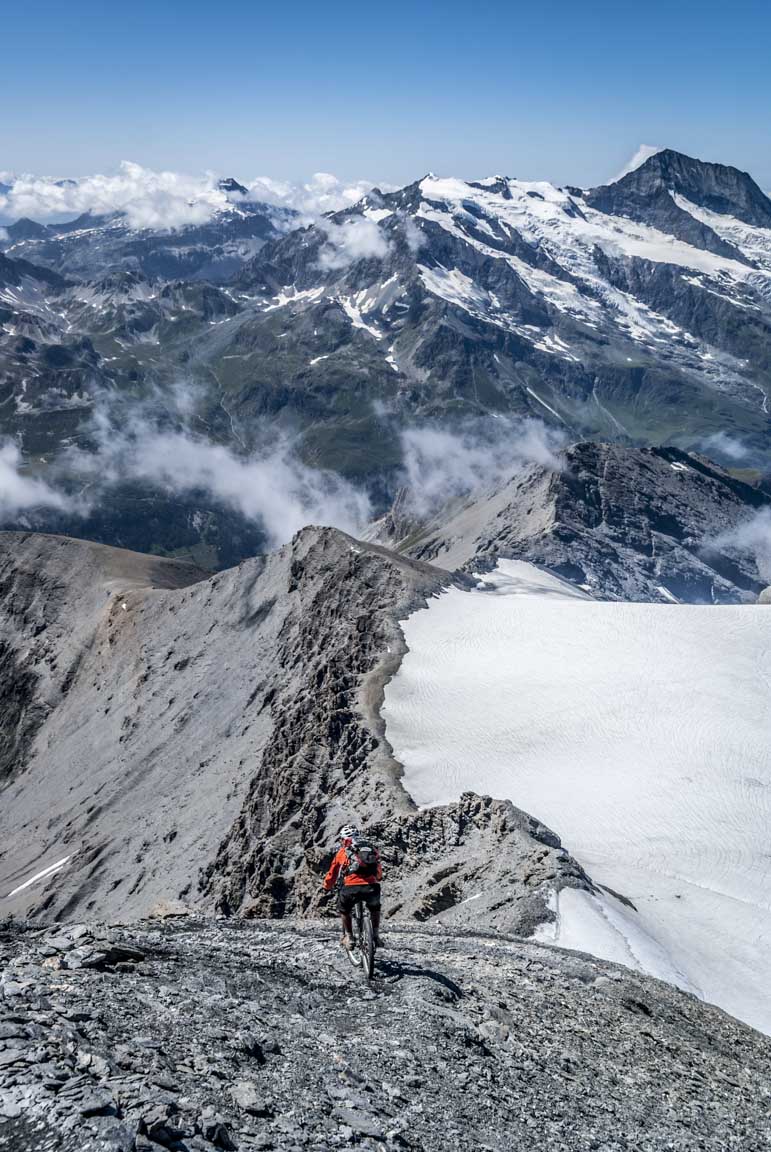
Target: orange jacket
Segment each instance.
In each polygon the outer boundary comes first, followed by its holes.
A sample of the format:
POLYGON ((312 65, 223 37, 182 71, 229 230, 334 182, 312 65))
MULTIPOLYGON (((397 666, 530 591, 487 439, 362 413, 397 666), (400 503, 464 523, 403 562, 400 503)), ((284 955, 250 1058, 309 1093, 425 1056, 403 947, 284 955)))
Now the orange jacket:
MULTIPOLYGON (((323 882, 323 886, 326 891, 330 891, 337 883, 340 872, 346 868, 348 863, 348 853, 346 847, 341 847, 336 854, 327 873, 323 882)), ((365 878, 355 873, 349 874, 343 873, 342 882, 344 886, 364 885, 373 883, 372 879, 365 878)), ((376 882, 380 882, 382 878, 382 866, 378 859, 376 882)))

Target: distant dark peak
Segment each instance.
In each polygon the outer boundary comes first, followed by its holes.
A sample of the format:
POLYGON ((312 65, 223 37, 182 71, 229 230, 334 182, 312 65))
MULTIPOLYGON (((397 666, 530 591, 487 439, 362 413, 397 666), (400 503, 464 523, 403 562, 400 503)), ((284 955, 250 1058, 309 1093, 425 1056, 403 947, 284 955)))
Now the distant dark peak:
POLYGON ((77 186, 77 180, 70 178, 66 178, 55 181, 55 185, 58 187, 73 187, 77 186))
POLYGON ((424 179, 429 177, 425 177, 394 192, 381 194, 381 200, 383 205, 395 210, 399 209, 408 211, 417 207, 422 200, 421 185, 424 179))
POLYGON ((717 213, 731 215, 754 226, 771 227, 771 202, 748 173, 727 165, 704 161, 667 149, 650 156, 642 165, 608 187, 617 193, 635 192, 646 197, 661 192, 674 192, 695 204, 717 213))
POLYGON ((371 207, 376 208, 382 208, 385 202, 384 195, 379 188, 374 187, 359 201, 359 205, 363 208, 371 207))
POLYGON ((47 234, 48 230, 46 226, 39 223, 28 218, 24 217, 12 224, 7 226, 6 230, 10 238, 15 242, 25 240, 42 238, 47 234))
POLYGON ((94 281, 94 288, 99 292, 124 291, 142 283, 149 283, 148 279, 137 271, 130 269, 116 269, 100 279, 94 281))
POLYGON ((50 231, 58 235, 65 234, 71 232, 98 227, 104 224, 110 219, 120 215, 116 213, 111 215, 95 215, 89 211, 83 213, 71 221, 55 224, 50 226, 50 231))
POLYGON ((248 196, 248 189, 233 178, 229 178, 221 179, 218 183, 218 189, 227 194, 238 194, 244 196, 248 196))
POLYGON ((728 214, 754 225, 771 226, 771 203, 747 175, 727 166, 706 163, 667 150, 652 156, 641 165, 614 183, 588 190, 582 198, 590 207, 610 215, 623 216, 659 229, 692 246, 754 267, 753 261, 676 201, 677 195, 690 204, 721 214, 728 214))

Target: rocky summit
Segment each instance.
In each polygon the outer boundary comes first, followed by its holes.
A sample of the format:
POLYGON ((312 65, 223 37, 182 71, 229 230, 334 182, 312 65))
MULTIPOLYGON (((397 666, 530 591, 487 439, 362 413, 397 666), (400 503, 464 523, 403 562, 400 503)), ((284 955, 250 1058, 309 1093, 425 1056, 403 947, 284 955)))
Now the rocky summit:
POLYGON ((328 921, 289 925, 168 919, 120 929, 92 923, 2 931, 0 938, 0 1147, 12 1152, 128 1152, 330 1148, 442 1150, 446 1148, 504 1150, 528 1145, 548 1152, 569 1149, 760 1152, 769 1146, 771 1040, 664 984, 586 957, 498 935, 415 928, 393 930, 370 985, 344 958, 328 921))

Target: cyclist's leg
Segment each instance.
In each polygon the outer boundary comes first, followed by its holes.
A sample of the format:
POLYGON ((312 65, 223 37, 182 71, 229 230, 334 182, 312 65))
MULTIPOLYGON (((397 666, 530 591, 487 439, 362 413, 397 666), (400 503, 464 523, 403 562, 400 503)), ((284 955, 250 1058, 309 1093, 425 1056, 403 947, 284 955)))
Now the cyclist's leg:
POLYGON ((341 886, 338 891, 338 911, 340 915, 343 934, 342 942, 344 947, 350 948, 353 942, 352 905, 344 886, 341 886))
POLYGON ((380 884, 372 884, 370 893, 367 898, 367 902, 370 912, 374 937, 376 946, 380 946, 379 929, 380 929, 381 911, 380 884))

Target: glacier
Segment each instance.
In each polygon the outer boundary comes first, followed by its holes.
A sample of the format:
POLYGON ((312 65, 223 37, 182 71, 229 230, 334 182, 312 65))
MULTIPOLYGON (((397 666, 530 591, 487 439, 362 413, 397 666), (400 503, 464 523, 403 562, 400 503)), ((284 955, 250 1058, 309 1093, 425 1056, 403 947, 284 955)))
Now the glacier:
POLYGON ((408 653, 386 691, 383 709, 387 737, 404 769, 403 784, 419 805, 443 803, 470 789, 507 799, 551 825, 594 880, 594 895, 566 889, 553 893, 554 923, 538 937, 562 946, 590 952, 674 983, 771 1034, 771 897, 771 740, 771 611, 762 606, 711 606, 602 602, 528 563, 503 560, 470 591, 452 588, 402 622, 408 653))

